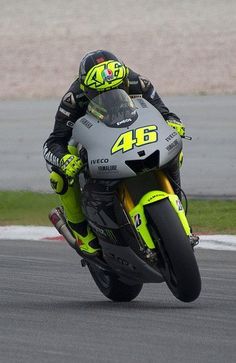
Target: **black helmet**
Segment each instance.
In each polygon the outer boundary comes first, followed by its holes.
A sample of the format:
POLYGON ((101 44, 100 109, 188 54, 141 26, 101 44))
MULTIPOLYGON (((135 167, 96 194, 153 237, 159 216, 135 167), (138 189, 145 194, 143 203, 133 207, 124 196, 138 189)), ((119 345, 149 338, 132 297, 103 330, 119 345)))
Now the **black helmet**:
POLYGON ((100 92, 107 91, 116 88, 127 88, 127 81, 128 69, 123 62, 118 59, 115 55, 107 51, 103 50, 99 50, 88 53, 84 56, 80 64, 79 70, 79 74, 80 86, 81 88, 89 98, 92 98, 100 92))

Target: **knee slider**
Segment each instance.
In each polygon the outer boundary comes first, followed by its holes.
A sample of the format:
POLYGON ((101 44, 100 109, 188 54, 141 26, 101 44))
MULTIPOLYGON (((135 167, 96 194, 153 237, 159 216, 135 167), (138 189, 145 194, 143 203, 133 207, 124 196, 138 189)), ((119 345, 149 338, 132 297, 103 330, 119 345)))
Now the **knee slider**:
POLYGON ((52 188, 56 193, 61 195, 65 194, 68 189, 68 182, 65 176, 61 173, 59 174, 58 172, 52 171, 50 174, 50 183, 52 188))

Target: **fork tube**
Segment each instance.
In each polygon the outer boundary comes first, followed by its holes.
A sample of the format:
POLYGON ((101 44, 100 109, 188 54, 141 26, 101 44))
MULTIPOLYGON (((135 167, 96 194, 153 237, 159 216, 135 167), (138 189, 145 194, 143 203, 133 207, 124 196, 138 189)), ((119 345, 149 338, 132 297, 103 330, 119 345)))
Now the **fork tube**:
POLYGON ((160 185, 160 189, 169 194, 175 194, 170 182, 169 181, 167 177, 163 171, 159 170, 155 172, 158 180, 158 184, 160 185))
POLYGON ((121 186, 119 189, 119 193, 120 199, 123 203, 125 209, 128 214, 134 207, 134 204, 127 187, 123 182, 121 186))

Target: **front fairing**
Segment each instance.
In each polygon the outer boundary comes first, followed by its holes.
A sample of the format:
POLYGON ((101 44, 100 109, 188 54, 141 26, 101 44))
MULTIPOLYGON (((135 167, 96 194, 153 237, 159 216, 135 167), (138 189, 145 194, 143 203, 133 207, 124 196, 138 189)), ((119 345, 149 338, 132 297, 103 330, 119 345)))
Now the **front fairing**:
POLYGON ((139 163, 144 163, 147 158, 151 159, 153 154, 156 159, 156 167, 161 168, 166 165, 178 155, 182 148, 182 140, 175 130, 169 127, 158 111, 152 105, 142 98, 135 98, 132 103, 132 113, 135 106, 135 118, 132 122, 118 121, 120 123, 117 128, 114 123, 108 126, 100 119, 90 112, 76 122, 73 131, 73 139, 76 144, 80 143, 87 150, 89 171, 92 178, 103 179, 120 179, 135 176, 137 172, 134 168, 129 166, 134 162, 139 163))

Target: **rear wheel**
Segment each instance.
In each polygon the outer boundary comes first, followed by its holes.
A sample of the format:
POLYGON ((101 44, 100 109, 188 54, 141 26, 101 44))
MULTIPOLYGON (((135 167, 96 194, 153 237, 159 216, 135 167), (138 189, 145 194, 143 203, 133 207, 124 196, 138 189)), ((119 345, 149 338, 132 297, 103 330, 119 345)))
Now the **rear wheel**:
POLYGON ((147 217, 150 232, 156 245, 158 257, 158 266, 169 288, 176 298, 185 302, 190 302, 195 300, 199 296, 201 289, 201 280, 195 256, 189 240, 176 213, 167 198, 160 201, 146 206, 145 207, 145 213, 147 217))
POLYGON ((117 276, 110 273, 101 269, 95 265, 89 264, 88 263, 88 267, 93 278, 100 291, 109 299, 116 302, 128 302, 136 298, 140 292, 142 288, 143 284, 139 283, 134 285, 129 285, 119 280, 117 276))

